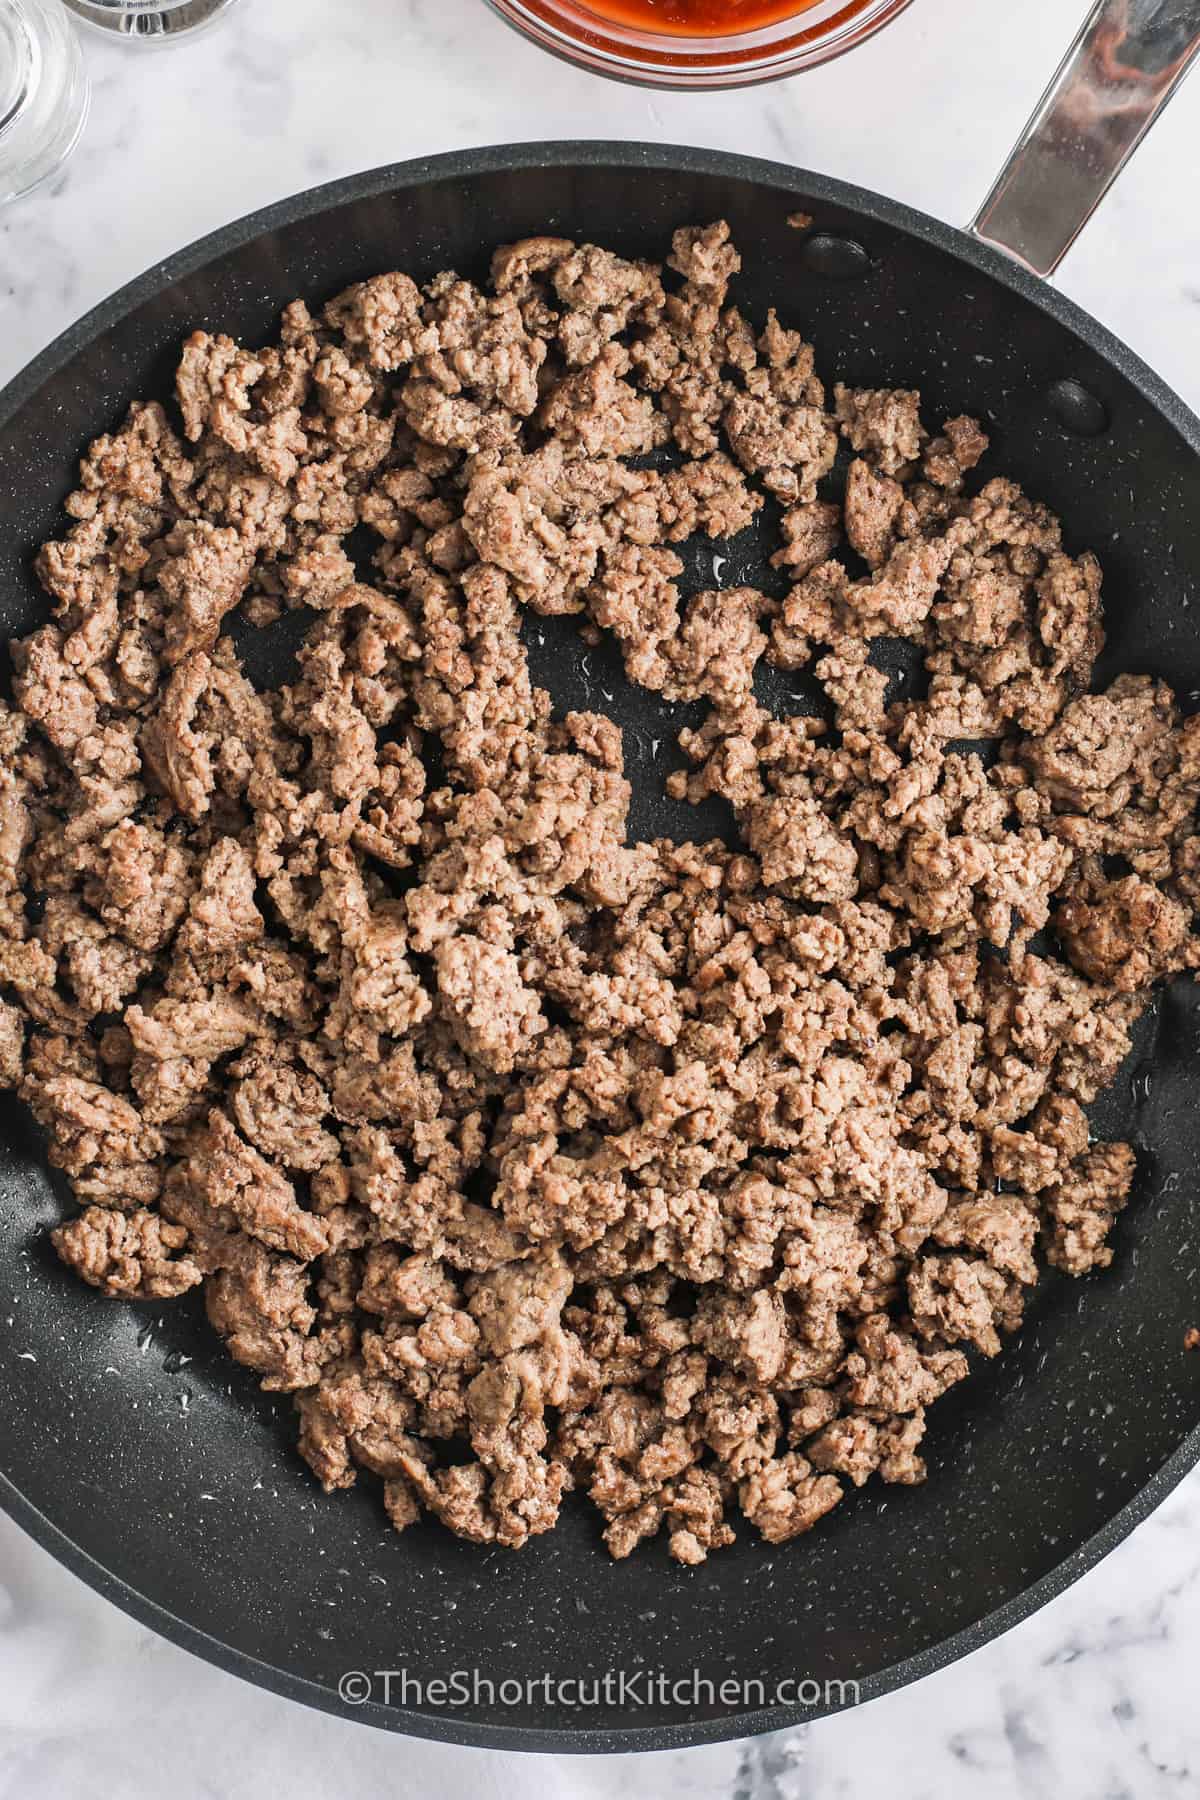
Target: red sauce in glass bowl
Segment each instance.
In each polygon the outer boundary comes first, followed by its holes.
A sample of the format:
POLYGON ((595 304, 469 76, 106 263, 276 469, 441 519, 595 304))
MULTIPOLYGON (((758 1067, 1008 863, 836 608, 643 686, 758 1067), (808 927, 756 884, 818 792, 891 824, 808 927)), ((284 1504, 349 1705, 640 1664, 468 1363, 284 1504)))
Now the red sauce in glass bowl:
POLYGON ((721 37, 747 33, 802 14, 815 4, 817 0, 581 0, 586 9, 607 20, 653 33, 694 37, 721 37))
POLYGON ((778 79, 818 65, 853 48, 903 13, 914 0, 485 0, 487 4, 537 45, 594 72, 641 84, 690 91, 730 89, 778 79))

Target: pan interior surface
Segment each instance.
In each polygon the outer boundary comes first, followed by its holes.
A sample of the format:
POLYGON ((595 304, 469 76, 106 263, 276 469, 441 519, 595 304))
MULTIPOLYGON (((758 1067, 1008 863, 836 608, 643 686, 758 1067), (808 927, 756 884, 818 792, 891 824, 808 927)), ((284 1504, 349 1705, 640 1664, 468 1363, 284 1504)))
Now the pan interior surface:
MULTIPOLYGON (((700 1570, 680 1570, 657 1543, 613 1564, 585 1503, 568 1502, 559 1528, 516 1554, 468 1546, 432 1524, 391 1532, 374 1482, 327 1499, 295 1455, 292 1409, 228 1359, 195 1300, 130 1307, 99 1299, 59 1266, 44 1237, 66 1204, 28 1114, 8 1095, 0 1108, 0 1323, 8 1350, 0 1406, 4 1504, 88 1579, 169 1636, 278 1691, 385 1726, 471 1742, 560 1749, 648 1748, 766 1729, 836 1706, 836 1690, 806 1708, 780 1683, 859 1683, 864 1698, 972 1647, 1094 1561, 1200 1452, 1200 1362, 1182 1348, 1197 1307, 1200 1008, 1193 985, 1176 984, 1145 1019, 1121 1081, 1092 1111, 1095 1134, 1135 1142, 1140 1175, 1107 1271, 1076 1282, 1049 1274, 1034 1293, 1021 1334, 930 1412, 924 1487, 853 1489, 811 1535, 774 1549, 750 1528, 700 1570), (390 1683, 357 1708, 338 1699, 343 1673, 407 1670, 390 1683), (547 1696, 544 1677, 592 1684, 625 1672, 584 1707, 547 1696), (430 1704, 422 1684, 462 1674, 458 1704, 430 1704)), ((0 480, 5 506, 0 603, 4 637, 25 632, 46 615, 29 567, 34 546, 55 529, 78 454, 137 397, 168 398, 179 340, 197 326, 263 341, 291 297, 320 301, 354 281, 396 266, 422 280, 447 267, 481 278, 494 244, 543 231, 595 240, 625 254, 662 259, 675 226, 727 217, 744 263, 733 298, 756 321, 771 307, 813 341, 826 383, 920 388, 927 419, 974 413, 993 436, 981 476, 1009 473, 1062 517, 1069 551, 1094 548, 1104 564, 1108 640, 1100 681, 1123 669, 1166 676, 1190 711, 1200 705, 1200 465, 1182 407, 1174 419, 1134 368, 1065 322, 1072 310, 971 265, 943 231, 831 183, 726 157, 596 146, 532 154, 480 153, 345 183, 317 201, 290 203, 116 303, 45 359, 37 389, 0 400, 0 480), (788 227, 797 209, 814 215, 810 233, 788 227), (1063 399, 1073 383, 1094 406, 1063 399)), ((723 823, 661 799, 684 712, 625 684, 618 664, 565 630, 531 643, 535 672, 560 710, 592 704, 624 725, 636 834, 709 835, 723 823)), ((724 584, 764 578, 754 534, 732 546, 724 584)), ((795 680, 769 679, 778 708, 807 704, 795 680)), ((269 646, 251 675, 270 679, 269 646)))

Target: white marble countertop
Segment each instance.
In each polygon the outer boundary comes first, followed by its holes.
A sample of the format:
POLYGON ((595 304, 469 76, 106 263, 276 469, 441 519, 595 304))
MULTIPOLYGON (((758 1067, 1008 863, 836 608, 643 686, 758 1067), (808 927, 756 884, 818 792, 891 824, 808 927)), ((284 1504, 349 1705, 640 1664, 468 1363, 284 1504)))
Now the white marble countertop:
MULTIPOLYGON (((55 186, 0 215, 0 383, 89 306, 149 264, 228 220, 313 183, 411 155, 517 138, 613 136, 737 148, 840 175, 957 222, 970 214, 1070 35, 1084 0, 924 0, 867 47, 825 70, 748 94, 675 97, 613 86, 550 61, 506 30, 478 0, 249 0, 210 37, 166 51, 88 41, 95 103, 82 151, 55 186)), ((1106 1561, 1034 1618, 958 1665, 864 1709, 768 1739, 652 1758, 523 1759, 394 1739, 263 1694, 155 1638, 69 1576, 7 1520, 0 1519, 0 1798, 139 1800, 169 1792, 179 1800, 415 1795, 428 1790, 509 1796, 534 1779, 548 1795, 671 1794, 756 1800, 829 1800, 881 1790, 912 1800, 970 1790, 977 1800, 1112 1800, 1190 1794, 1200 1786, 1200 1714, 1194 1694, 1200 1651, 1200 1472, 1106 1561)), ((1143 354, 1197 408, 1200 404, 1200 220, 1189 172, 1200 163, 1200 85, 1169 112, 1062 269, 1061 286, 1143 354)))

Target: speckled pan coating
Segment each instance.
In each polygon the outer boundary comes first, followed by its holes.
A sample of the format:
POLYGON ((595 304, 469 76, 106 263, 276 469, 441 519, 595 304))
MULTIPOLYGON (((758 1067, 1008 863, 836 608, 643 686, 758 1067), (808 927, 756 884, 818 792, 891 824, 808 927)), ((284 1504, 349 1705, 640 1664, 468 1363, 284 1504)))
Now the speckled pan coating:
MULTIPOLYGON (((43 1241, 62 1204, 22 1109, 7 1095, 0 1113, 0 1503, 70 1568, 142 1621, 229 1670, 298 1700, 397 1730, 503 1748, 591 1751, 673 1747, 778 1728, 826 1709, 739 1707, 473 1705, 453 1710, 339 1701, 341 1672, 404 1668, 422 1680, 475 1668, 492 1681, 644 1671, 762 1680, 766 1696, 786 1677, 859 1681, 864 1699, 912 1680, 985 1642, 1060 1591, 1120 1540, 1200 1457, 1200 1358, 1183 1351, 1184 1329, 1200 1319, 1200 999, 1189 983, 1174 988, 1144 1023, 1125 1079, 1095 1114, 1102 1136, 1130 1136, 1142 1150, 1138 1189, 1117 1231, 1114 1268, 1081 1284, 1046 1279, 1017 1341, 932 1412, 925 1487, 862 1490, 806 1538, 774 1550, 752 1535, 702 1569, 683 1572, 653 1548, 614 1566, 582 1505, 517 1557, 460 1544, 430 1524, 395 1538, 367 1488, 327 1500, 290 1452, 291 1411, 231 1365, 194 1305, 120 1307, 80 1290, 43 1241)), ((32 547, 50 532, 84 442, 116 421, 133 395, 167 395, 179 339, 198 324, 254 339, 294 294, 322 297, 384 267, 480 273, 493 243, 539 230, 591 237, 627 254, 660 255, 676 224, 724 215, 746 260, 737 296, 753 316, 771 304, 812 338, 829 381, 921 387, 931 418, 965 410, 984 417, 1001 467, 1063 516, 1069 550, 1091 545, 1102 555, 1110 638, 1100 677, 1126 667, 1167 676, 1193 711, 1200 702, 1200 424, 1138 359, 1069 302, 954 230, 840 182, 751 159, 668 147, 572 143, 476 150, 380 170, 304 194, 230 226, 142 276, 67 332, 0 395, 0 609, 5 635, 29 630, 43 607, 28 569, 32 547), (1063 408, 1061 382, 1077 383, 1100 407, 1063 408), (785 223, 797 209, 813 214, 815 243, 785 223)), ((534 666, 560 707, 598 705, 626 726, 637 836, 706 827, 660 796, 682 710, 629 687, 601 651, 582 656, 572 632, 546 630, 534 666)), ((721 572, 723 585, 756 577, 754 557, 721 572)), ((772 676, 779 706, 804 684, 772 676)))

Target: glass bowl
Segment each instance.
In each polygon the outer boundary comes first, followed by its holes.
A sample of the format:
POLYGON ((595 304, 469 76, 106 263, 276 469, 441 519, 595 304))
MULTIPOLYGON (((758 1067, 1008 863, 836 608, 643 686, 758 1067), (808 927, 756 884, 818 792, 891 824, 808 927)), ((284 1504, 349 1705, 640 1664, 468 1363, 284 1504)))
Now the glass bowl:
POLYGON ((139 44, 166 44, 192 37, 224 17, 237 0, 63 0, 63 4, 79 19, 95 30, 139 44))
POLYGON ((793 0, 792 15, 754 29, 727 35, 688 35, 675 28, 654 32, 615 17, 625 8, 621 0, 595 0, 594 7, 581 0, 486 0, 493 10, 514 28, 555 55, 597 73, 630 83, 672 89, 707 89, 740 87, 782 78, 819 65, 855 47, 902 13, 912 0, 797 0, 793 0))

